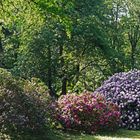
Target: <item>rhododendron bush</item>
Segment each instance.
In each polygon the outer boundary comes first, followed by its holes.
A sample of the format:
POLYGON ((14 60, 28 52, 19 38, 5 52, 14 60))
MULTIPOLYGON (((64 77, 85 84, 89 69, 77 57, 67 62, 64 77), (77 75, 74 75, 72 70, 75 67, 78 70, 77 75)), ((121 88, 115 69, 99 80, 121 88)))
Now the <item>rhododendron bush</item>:
POLYGON ((65 129, 70 129, 82 131, 89 133, 105 130, 112 130, 116 129, 119 124, 119 122, 120 114, 118 106, 110 102, 107 102, 104 97, 99 95, 95 96, 89 93, 83 93, 79 95, 71 94, 70 94, 62 96, 58 99, 57 104, 55 107, 56 111, 56 118, 61 124, 65 129))
POLYGON ((100 92, 101 94, 105 96, 108 101, 112 101, 118 105, 120 107, 121 111, 121 121, 122 119, 121 127, 124 127, 130 129, 140 129, 140 71, 135 70, 127 73, 123 72, 124 73, 118 73, 111 77, 106 81, 105 81, 103 85, 94 92, 96 93, 100 92))
POLYGON ((27 131, 29 130, 33 131, 37 130, 37 131, 44 127, 44 126, 46 123, 46 102, 47 100, 43 97, 43 93, 42 95, 37 92, 37 90, 28 90, 27 87, 31 89, 30 86, 32 86, 28 84, 28 87, 26 84, 26 92, 19 84, 20 82, 11 75, 12 74, 3 69, 0 69, 0 132, 5 133, 6 133, 10 131, 14 131, 18 132, 26 129, 27 131))

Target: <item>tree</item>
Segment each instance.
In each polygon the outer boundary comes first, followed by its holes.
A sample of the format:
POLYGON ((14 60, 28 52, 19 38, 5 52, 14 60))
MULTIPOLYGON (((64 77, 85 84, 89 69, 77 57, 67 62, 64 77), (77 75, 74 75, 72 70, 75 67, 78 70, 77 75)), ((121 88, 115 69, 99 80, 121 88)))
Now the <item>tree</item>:
POLYGON ((139 56, 138 52, 140 51, 138 47, 139 43, 139 6, 136 1, 132 4, 130 0, 80 0, 50 0, 52 1, 46 0, 6 0, 1 2, 0 19, 4 20, 4 25, 2 30, 4 34, 0 38, 0 45, 3 49, 2 60, 5 68, 9 69, 13 73, 26 79, 30 79, 33 77, 38 77, 48 86, 50 95, 56 97, 67 93, 68 92, 79 92, 85 89, 92 91, 99 86, 104 79, 117 72, 126 71, 135 68, 139 68, 139 56), (4 35, 7 28, 10 31, 11 35, 6 37, 4 35))

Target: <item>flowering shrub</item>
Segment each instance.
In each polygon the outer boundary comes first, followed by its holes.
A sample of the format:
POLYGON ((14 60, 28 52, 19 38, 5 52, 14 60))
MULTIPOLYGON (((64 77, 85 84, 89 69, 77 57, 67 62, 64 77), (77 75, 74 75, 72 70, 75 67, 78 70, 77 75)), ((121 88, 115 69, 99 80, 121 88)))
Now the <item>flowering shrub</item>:
POLYGON ((75 130, 84 131, 88 133, 91 133, 103 130, 112 130, 116 129, 119 123, 119 120, 120 114, 118 106, 110 102, 106 102, 105 98, 99 95, 97 96, 95 96, 89 93, 83 93, 80 95, 70 94, 62 96, 58 99, 57 104, 55 107, 56 111, 56 118, 61 124, 65 129, 71 129, 75 130))
POLYGON ((108 101, 112 101, 118 105, 120 107, 121 111, 121 121, 122 119, 121 127, 124 127, 130 129, 140 129, 140 71, 135 70, 127 73, 123 72, 124 73, 118 73, 111 77, 106 81, 105 81, 103 85, 94 92, 97 93, 99 92, 105 96, 108 101))
MULTIPOLYGON (((5 133, 9 133, 9 131, 17 131, 25 130, 25 128, 28 132, 29 130, 33 131, 37 130, 37 131, 44 127, 44 126, 46 122, 46 102, 47 100, 40 94, 34 90, 26 90, 22 88, 19 84, 20 82, 13 77, 10 73, 3 69, 0 69, 0 132, 5 133)), ((28 89, 30 85, 31 86, 30 84, 28 87, 28 89)))

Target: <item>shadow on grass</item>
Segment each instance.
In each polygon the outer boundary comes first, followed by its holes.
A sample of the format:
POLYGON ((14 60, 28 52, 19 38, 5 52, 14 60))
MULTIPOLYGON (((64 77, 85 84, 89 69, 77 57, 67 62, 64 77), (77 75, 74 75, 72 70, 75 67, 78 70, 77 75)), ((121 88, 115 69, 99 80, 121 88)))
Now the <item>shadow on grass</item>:
POLYGON ((132 130, 118 129, 120 130, 110 133, 112 132, 105 132, 104 134, 104 132, 101 134, 99 135, 102 136, 112 137, 121 138, 135 138, 140 139, 140 130, 132 130))
MULTIPOLYGON (((68 132, 58 131, 59 134, 57 135, 61 136, 62 139, 59 140, 100 140, 104 139, 104 136, 107 140, 108 139, 118 138, 116 139, 123 138, 121 139, 125 138, 136 139, 140 139, 140 131, 128 130, 120 129, 120 130, 113 132, 103 132, 99 134, 93 135, 85 134, 81 134, 77 132, 68 132)), ((58 139, 53 139, 56 140, 58 139)))
POLYGON ((57 131, 57 133, 52 130, 45 129, 45 131, 44 129, 41 133, 40 131, 38 132, 31 132, 33 133, 29 132, 20 133, 16 133, 12 132, 14 133, 5 134, 0 135, 0 140, 65 140, 57 131))
POLYGON ((40 133, 41 132, 37 133, 25 133, 21 135, 10 135, 13 137, 9 140, 100 140, 104 139, 104 136, 106 139, 115 138, 119 138, 117 139, 121 138, 124 139, 122 138, 140 139, 140 131, 127 130, 121 129, 117 131, 113 132, 103 132, 99 134, 93 135, 86 134, 75 132, 66 132, 59 130, 47 130, 49 129, 45 130, 40 133))
POLYGON ((85 134, 75 131, 69 131, 65 132, 63 131, 59 131, 59 135, 60 137, 60 134, 63 139, 64 140, 101 140, 98 138, 94 135, 85 134))

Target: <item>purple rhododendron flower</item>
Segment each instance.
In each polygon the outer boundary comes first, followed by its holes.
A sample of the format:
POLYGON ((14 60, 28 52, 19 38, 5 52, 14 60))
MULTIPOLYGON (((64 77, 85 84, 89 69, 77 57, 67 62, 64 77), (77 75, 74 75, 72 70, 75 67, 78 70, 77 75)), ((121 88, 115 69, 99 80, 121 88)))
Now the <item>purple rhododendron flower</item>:
POLYGON ((140 129, 140 71, 138 70, 135 70, 125 73, 126 72, 118 73, 114 75, 104 82, 102 86, 100 87, 94 92, 95 94, 100 93, 105 96, 108 101, 112 101, 115 103, 120 107, 121 111, 121 118, 122 122, 121 126, 130 129, 140 129))

